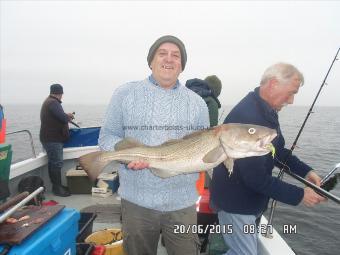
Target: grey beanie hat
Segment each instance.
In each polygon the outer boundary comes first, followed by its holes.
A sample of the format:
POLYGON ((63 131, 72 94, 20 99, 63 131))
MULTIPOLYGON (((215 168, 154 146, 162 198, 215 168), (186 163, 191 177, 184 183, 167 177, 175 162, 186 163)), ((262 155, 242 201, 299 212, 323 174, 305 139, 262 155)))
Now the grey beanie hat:
POLYGON ((149 67, 150 67, 152 61, 157 50, 160 46, 162 44, 167 42, 176 44, 179 47, 181 55, 181 60, 182 70, 184 70, 187 60, 187 55, 184 44, 183 43, 181 40, 174 36, 168 35, 164 36, 163 36, 156 40, 150 48, 148 54, 147 59, 149 67))

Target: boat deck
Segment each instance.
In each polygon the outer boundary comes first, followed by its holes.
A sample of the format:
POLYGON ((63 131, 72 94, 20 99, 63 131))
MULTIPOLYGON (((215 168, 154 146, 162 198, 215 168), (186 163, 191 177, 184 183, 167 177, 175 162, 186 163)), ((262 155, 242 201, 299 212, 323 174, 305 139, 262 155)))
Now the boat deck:
MULTIPOLYGON (((93 223, 93 232, 109 228, 121 228, 120 215, 120 197, 115 193, 111 196, 105 198, 99 197, 94 197, 89 194, 74 194, 69 197, 62 197, 56 196, 51 193, 45 193, 45 201, 53 200, 57 202, 61 205, 65 205, 67 207, 76 209, 80 211, 91 212, 96 212, 97 216, 93 223), (117 207, 119 211, 118 214, 117 207)), ((167 255, 166 249, 162 245, 160 241, 159 241, 157 253, 159 255, 167 255)))
MULTIPOLYGON (((51 193, 47 193, 49 194, 45 194, 45 201, 52 200, 57 202, 62 205, 64 205, 69 208, 73 208, 83 212, 85 208, 87 208, 91 206, 96 207, 97 205, 99 210, 103 205, 120 205, 120 201, 117 197, 117 195, 115 192, 113 195, 106 198, 94 197, 88 194, 74 194, 69 197, 62 197, 56 196, 51 193)), ((107 219, 107 222, 103 222, 106 219, 102 219, 101 222, 94 221, 93 227, 93 231, 100 230, 106 228, 110 228, 121 227, 120 221, 114 222, 113 223, 111 219, 107 219)))

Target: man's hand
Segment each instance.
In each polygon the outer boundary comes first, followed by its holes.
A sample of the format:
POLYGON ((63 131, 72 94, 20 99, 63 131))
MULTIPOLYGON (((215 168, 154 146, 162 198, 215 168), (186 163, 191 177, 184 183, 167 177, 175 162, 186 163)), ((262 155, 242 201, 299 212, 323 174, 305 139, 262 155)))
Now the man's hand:
MULTIPOLYGON (((303 202, 305 205, 310 207, 315 205, 323 201, 327 200, 325 197, 321 196, 315 192, 312 188, 307 187, 304 189, 304 193, 303 202)), ((306 180, 320 187, 322 179, 314 172, 316 171, 311 170, 306 176, 306 180)))
POLYGON ((318 195, 314 190, 308 187, 305 187, 304 190, 304 196, 302 201, 306 206, 310 207, 315 205, 321 202, 326 200, 327 199, 322 196, 318 195))
POLYGON ((149 163, 144 161, 138 160, 136 160, 131 162, 126 166, 129 168, 135 170, 139 170, 144 169, 149 167, 149 163))
POLYGON ((314 183, 315 185, 319 186, 321 185, 321 181, 322 179, 312 170, 310 171, 309 171, 305 179, 310 182, 314 183))
POLYGON ((73 120, 74 118, 74 114, 72 113, 67 113, 67 114, 69 121, 73 120))

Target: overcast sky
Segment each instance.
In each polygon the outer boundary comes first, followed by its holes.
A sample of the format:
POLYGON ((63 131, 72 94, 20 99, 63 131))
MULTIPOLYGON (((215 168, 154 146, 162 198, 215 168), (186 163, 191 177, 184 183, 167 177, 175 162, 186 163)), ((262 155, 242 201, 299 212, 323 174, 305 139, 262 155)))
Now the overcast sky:
MULTIPOLYGON (((185 43, 188 55, 186 68, 179 78, 182 83, 191 78, 203 78, 208 75, 215 74, 222 80, 223 86, 220 101, 225 105, 234 105, 250 90, 257 86, 263 72, 269 65, 281 61, 292 63, 302 71, 305 77, 305 84, 296 98, 296 105, 310 105, 313 100, 340 45, 340 2, 336 1, 283 1, 279 2, 263 1, 246 2, 218 1, 174 1, 168 2, 142 1, 0 1, 1 6, 0 101, 3 105, 21 103, 40 104, 49 93, 49 84, 59 83, 64 86, 64 103, 89 104, 107 104, 115 88, 128 81, 144 79, 150 74, 146 59, 147 53, 152 43, 160 36, 170 34, 177 36, 185 43)), ((336 61, 329 76, 328 85, 324 89, 316 105, 340 106, 340 61, 336 61)))

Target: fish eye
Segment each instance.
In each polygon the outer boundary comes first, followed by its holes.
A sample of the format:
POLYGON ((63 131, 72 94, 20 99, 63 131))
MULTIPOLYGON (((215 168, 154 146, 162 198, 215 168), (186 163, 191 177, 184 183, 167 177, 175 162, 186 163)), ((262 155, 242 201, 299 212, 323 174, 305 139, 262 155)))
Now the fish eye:
POLYGON ((255 128, 249 128, 248 131, 248 133, 252 135, 255 134, 256 130, 255 128))

